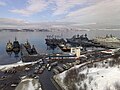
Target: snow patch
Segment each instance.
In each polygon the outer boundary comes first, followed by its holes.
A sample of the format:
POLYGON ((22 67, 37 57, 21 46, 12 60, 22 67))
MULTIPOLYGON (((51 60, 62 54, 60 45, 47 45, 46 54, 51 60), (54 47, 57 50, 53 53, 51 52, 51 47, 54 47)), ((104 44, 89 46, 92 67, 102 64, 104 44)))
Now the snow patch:
POLYGON ((15 90, 42 90, 41 85, 42 84, 40 84, 38 79, 30 78, 26 78, 22 80, 16 88, 15 90))
MULTIPOLYGON (((119 78, 120 73, 120 69, 116 67, 111 67, 113 68, 91 68, 90 67, 89 72, 87 76, 87 80, 86 78, 82 83, 84 86, 85 82, 87 86, 87 90, 107 90, 109 87, 109 90, 117 90, 115 86, 114 87, 115 83, 118 83, 120 86, 119 82, 120 84, 120 76, 119 78), (92 78, 91 82, 90 80, 89 76, 90 77, 92 78)), ((85 70, 80 73, 82 73, 87 74, 84 72, 88 72, 85 70)))
POLYGON ((19 62, 11 64, 5 65, 0 65, 0 70, 3 71, 10 69, 14 67, 23 66, 32 64, 33 65, 38 62, 40 61, 30 62, 25 63, 21 61, 19 61, 19 62))
POLYGON ((81 75, 85 75, 84 79, 82 79, 76 82, 72 82, 75 84, 77 90, 120 90, 120 68, 118 68, 117 62, 114 66, 110 66, 109 63, 110 61, 114 61, 114 59, 113 58, 109 58, 103 61, 97 62, 96 62, 92 65, 94 66, 87 68, 89 67, 85 65, 91 62, 82 63, 84 64, 77 65, 66 71, 64 71, 64 72, 54 76, 55 81, 65 90, 68 90, 67 85, 66 87, 64 82, 63 82, 65 77, 66 77, 68 71, 70 71, 72 69, 76 69, 80 70, 77 76, 76 74, 76 77, 81 77, 81 75), (85 66, 84 67, 80 68, 81 66, 85 66))

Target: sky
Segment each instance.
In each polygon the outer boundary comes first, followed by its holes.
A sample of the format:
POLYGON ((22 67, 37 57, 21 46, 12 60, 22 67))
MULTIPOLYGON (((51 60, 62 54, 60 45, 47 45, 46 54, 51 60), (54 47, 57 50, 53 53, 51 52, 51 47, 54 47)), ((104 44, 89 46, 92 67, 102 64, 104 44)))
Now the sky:
POLYGON ((81 25, 96 24, 120 24, 120 0, 0 0, 0 12, 1 10, 0 17, 0 24, 4 26, 5 25, 11 25, 31 23, 51 22, 76 22, 81 25))

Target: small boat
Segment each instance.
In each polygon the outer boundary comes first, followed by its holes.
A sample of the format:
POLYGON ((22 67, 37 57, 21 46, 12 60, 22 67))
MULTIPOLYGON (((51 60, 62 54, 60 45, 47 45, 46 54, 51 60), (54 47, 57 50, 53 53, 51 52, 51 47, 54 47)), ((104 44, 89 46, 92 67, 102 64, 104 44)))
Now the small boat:
POLYGON ((20 51, 20 45, 18 41, 17 42, 17 38, 15 38, 15 41, 13 43, 13 52, 15 53, 19 53, 20 51))
POLYGON ((13 48, 13 46, 12 42, 9 41, 6 46, 6 51, 8 52, 12 52, 13 48))

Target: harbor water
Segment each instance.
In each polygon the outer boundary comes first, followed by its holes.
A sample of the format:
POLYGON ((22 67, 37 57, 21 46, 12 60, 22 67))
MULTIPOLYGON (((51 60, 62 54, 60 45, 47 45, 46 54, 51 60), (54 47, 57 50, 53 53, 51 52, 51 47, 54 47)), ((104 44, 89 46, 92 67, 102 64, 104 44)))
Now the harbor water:
POLYGON ((9 40, 13 42, 16 36, 18 38, 16 39, 20 42, 18 43, 24 43, 28 40, 31 44, 32 45, 34 44, 36 48, 38 53, 42 54, 45 53, 60 52, 62 52, 58 49, 60 48, 56 48, 53 52, 53 50, 49 50, 47 49, 47 45, 45 43, 45 39, 47 35, 54 35, 52 36, 56 35, 61 36, 58 38, 70 38, 74 35, 78 34, 81 35, 86 33, 88 36, 88 38, 92 39, 98 36, 105 36, 107 33, 108 35, 111 34, 119 38, 120 38, 120 31, 116 30, 99 30, 83 31, 70 31, 64 30, 66 31, 62 31, 48 32, 0 32, 0 65, 8 64, 18 62, 20 59, 20 57, 15 57, 14 53, 13 52, 10 56, 6 51, 6 44, 9 40))

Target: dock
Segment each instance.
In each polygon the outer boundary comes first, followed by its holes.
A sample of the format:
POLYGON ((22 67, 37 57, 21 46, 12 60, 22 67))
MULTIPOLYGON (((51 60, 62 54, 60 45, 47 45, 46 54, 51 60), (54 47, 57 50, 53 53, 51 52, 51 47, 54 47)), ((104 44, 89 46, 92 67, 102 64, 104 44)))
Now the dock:
POLYGON ((23 62, 33 62, 44 58, 46 56, 42 55, 35 55, 37 56, 33 55, 29 55, 27 56, 22 56, 21 58, 23 62))

